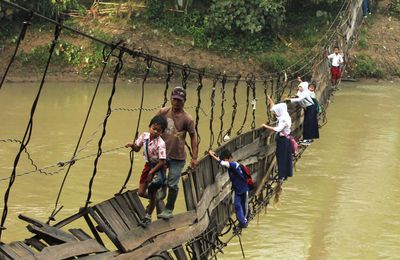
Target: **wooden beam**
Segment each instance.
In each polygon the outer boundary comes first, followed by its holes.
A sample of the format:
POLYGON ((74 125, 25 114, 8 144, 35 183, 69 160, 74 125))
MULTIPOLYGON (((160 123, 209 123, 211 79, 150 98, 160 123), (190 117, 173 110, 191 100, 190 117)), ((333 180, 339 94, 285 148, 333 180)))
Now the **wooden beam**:
MULTIPOLYGON (((96 241, 92 239, 82 241, 77 241, 69 242, 58 245, 53 246, 44 248, 41 252, 34 255, 34 259, 41 260, 66 259, 77 256, 90 254, 93 253, 100 253, 108 251, 107 249, 102 246, 96 241)), ((21 258, 21 260, 26 260, 31 258, 24 259, 26 258, 21 258)))
MULTIPOLYGON (((196 215, 195 210, 175 215, 174 217, 168 220, 163 220, 161 219, 153 222, 145 228, 139 226, 136 228, 119 236, 118 239, 124 248, 124 251, 134 250, 140 246, 145 242, 164 233, 169 232, 182 228, 187 227, 192 224, 196 221, 196 215)), ((171 249, 168 248, 164 250, 171 249)))

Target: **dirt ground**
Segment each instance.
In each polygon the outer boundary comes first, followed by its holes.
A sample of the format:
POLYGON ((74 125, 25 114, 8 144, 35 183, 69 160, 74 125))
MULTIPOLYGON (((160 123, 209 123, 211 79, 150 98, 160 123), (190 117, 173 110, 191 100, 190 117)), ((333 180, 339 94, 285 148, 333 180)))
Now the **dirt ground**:
POLYGON ((355 45, 351 52, 351 56, 355 57, 360 54, 363 54, 368 56, 381 68, 385 71, 389 79, 399 79, 400 73, 400 19, 389 15, 388 6, 390 2, 389 0, 379 1, 377 10, 372 10, 372 15, 371 15, 364 19, 363 29, 366 33, 366 40, 367 42, 366 47, 362 48, 361 46, 355 45))
MULTIPOLYGON (((225 72, 229 74, 252 72, 260 72, 261 70, 251 59, 245 60, 235 57, 225 57, 217 53, 203 49, 194 48, 191 43, 191 39, 183 38, 171 33, 164 32, 142 25, 135 29, 127 22, 122 19, 118 25, 106 18, 97 18, 96 24, 100 24, 102 31, 119 39, 124 39, 130 48, 139 48, 144 51, 179 64, 188 64, 193 67, 206 69, 216 72, 225 72)), ((350 53, 353 58, 362 53, 370 57, 391 76, 400 74, 400 61, 400 19, 388 16, 386 8, 390 0, 379 1, 379 8, 372 15, 365 18, 363 27, 366 31, 367 47, 361 48, 356 45, 350 53)), ((7 80, 12 81, 36 81, 41 79, 41 73, 34 69, 16 62, 10 71, 7 80)), ((20 48, 27 52, 34 47, 50 43, 52 38, 52 33, 34 30, 29 30, 20 48)), ((47 80, 52 81, 70 81, 93 80, 92 78, 79 76, 78 68, 65 68, 51 69, 47 80)), ((11 57, 15 47, 11 41, 10 44, 0 51, 0 71, 4 71, 11 57)), ((74 44, 85 46, 89 46, 89 41, 81 38, 73 38, 74 44)), ((89 25, 94 21, 93 18, 81 18, 81 24, 89 25)), ((63 35, 64 39, 72 37, 63 35)))

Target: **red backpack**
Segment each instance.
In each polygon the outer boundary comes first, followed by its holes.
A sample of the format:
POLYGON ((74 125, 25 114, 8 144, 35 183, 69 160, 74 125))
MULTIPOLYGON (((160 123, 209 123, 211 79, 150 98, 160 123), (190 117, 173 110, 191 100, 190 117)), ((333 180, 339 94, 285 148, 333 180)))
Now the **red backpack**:
POLYGON ((251 176, 251 173, 247 166, 243 165, 244 164, 239 164, 239 166, 246 179, 247 184, 249 188, 249 190, 253 190, 255 187, 254 182, 251 176))

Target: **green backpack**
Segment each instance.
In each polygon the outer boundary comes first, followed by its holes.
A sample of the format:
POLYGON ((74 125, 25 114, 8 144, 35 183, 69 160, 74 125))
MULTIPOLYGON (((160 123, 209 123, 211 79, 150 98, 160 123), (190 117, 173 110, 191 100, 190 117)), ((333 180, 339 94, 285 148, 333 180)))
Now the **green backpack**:
POLYGON ((319 114, 323 112, 323 109, 319 102, 316 98, 312 98, 313 101, 316 106, 317 112, 319 114))

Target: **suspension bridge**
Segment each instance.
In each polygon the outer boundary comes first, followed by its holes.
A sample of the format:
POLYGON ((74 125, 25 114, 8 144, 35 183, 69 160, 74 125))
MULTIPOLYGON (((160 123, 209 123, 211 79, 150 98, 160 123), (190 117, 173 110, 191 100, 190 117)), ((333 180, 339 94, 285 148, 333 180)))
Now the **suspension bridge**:
MULTIPOLYGON (((10 2, 1 0, 1 4, 26 12, 26 19, 21 26, 21 31, 12 57, 0 83, 0 91, 11 67, 33 17, 38 17, 55 26, 53 39, 51 43, 47 62, 38 91, 33 101, 27 126, 22 139, 2 139, 1 142, 11 142, 19 145, 10 176, 0 180, 9 182, 4 197, 3 212, 0 225, 0 240, 2 232, 12 232, 12 227, 7 227, 9 197, 13 195, 13 185, 16 179, 37 172, 48 174, 65 173, 51 214, 47 220, 37 220, 25 215, 19 215, 20 219, 28 223, 27 228, 33 235, 23 240, 8 243, 0 242, 0 259, 194 259, 214 259, 235 236, 241 237, 241 232, 233 232, 237 223, 232 217, 233 207, 230 183, 227 175, 208 155, 203 157, 195 169, 189 169, 181 176, 186 212, 175 215, 170 221, 156 220, 145 228, 139 224, 146 211, 135 190, 126 190, 131 177, 134 159, 133 150, 130 154, 130 168, 119 192, 107 200, 92 204, 92 188, 97 175, 98 162, 103 154, 124 148, 118 147, 108 150, 102 150, 102 142, 106 135, 108 119, 117 110, 130 110, 138 113, 135 137, 138 133, 142 110, 146 110, 143 106, 143 95, 149 73, 154 66, 165 69, 165 87, 163 104, 147 110, 156 111, 167 104, 170 85, 174 77, 181 81, 181 85, 186 89, 189 81, 196 81, 197 104, 192 107, 195 111, 195 125, 198 140, 205 141, 198 129, 200 117, 206 113, 201 106, 201 92, 206 86, 205 79, 211 79, 211 109, 208 113, 210 137, 209 148, 218 145, 217 152, 224 148, 231 150, 235 159, 247 165, 251 171, 257 188, 250 192, 249 219, 250 223, 259 212, 269 205, 271 199, 278 193, 283 183, 277 178, 275 152, 276 148, 274 134, 257 127, 255 113, 257 101, 264 100, 267 120, 272 120, 268 107, 266 96, 270 95, 277 103, 290 94, 296 85, 296 75, 311 75, 318 84, 317 97, 326 112, 333 90, 330 86, 330 76, 328 60, 323 54, 323 49, 330 50, 335 45, 339 46, 346 57, 356 37, 362 21, 361 0, 344 1, 342 7, 328 30, 317 45, 308 53, 294 64, 279 73, 232 75, 212 73, 185 65, 177 64, 142 51, 128 48, 122 41, 109 43, 62 24, 62 20, 54 20, 10 2), (31 157, 29 151, 29 143, 33 130, 33 119, 45 85, 48 67, 62 31, 67 31, 84 37, 103 45, 103 65, 78 139, 70 160, 57 162, 45 167, 39 167, 31 157), (78 161, 94 157, 94 165, 86 201, 76 213, 60 221, 56 221, 56 216, 62 208, 60 198, 71 169, 78 161), (104 72, 115 60, 111 93, 108 98, 108 108, 97 132, 101 132, 96 153, 80 158, 78 153, 87 146, 88 141, 82 145, 83 137, 104 72), (112 108, 118 76, 127 58, 144 64, 145 70, 141 83, 142 99, 140 108, 112 108), (18 162, 23 154, 27 155, 35 170, 17 174, 18 162), (240 84, 244 84, 246 91, 245 104, 238 104, 237 90, 240 84), (65 229, 82 219, 90 232, 78 227, 65 229), (216 106, 215 95, 221 94, 220 114, 214 112, 216 106), (238 106, 245 106, 244 118, 237 118, 238 106), (232 100, 225 100, 226 91, 232 91, 232 100), (227 129, 223 119, 228 116, 232 117, 227 129), (239 120, 242 125, 236 130, 233 123, 239 120), (116 250, 107 248, 109 242, 115 246, 116 250), (228 115, 227 104, 233 108, 228 115), (263 97, 256 96, 262 91, 263 97)), ((298 106, 290 105, 289 111, 293 121, 292 127, 295 138, 301 137, 303 112, 298 106)), ((320 117, 320 126, 326 124, 326 113, 320 117)), ((299 160, 305 147, 294 160, 299 160)))

